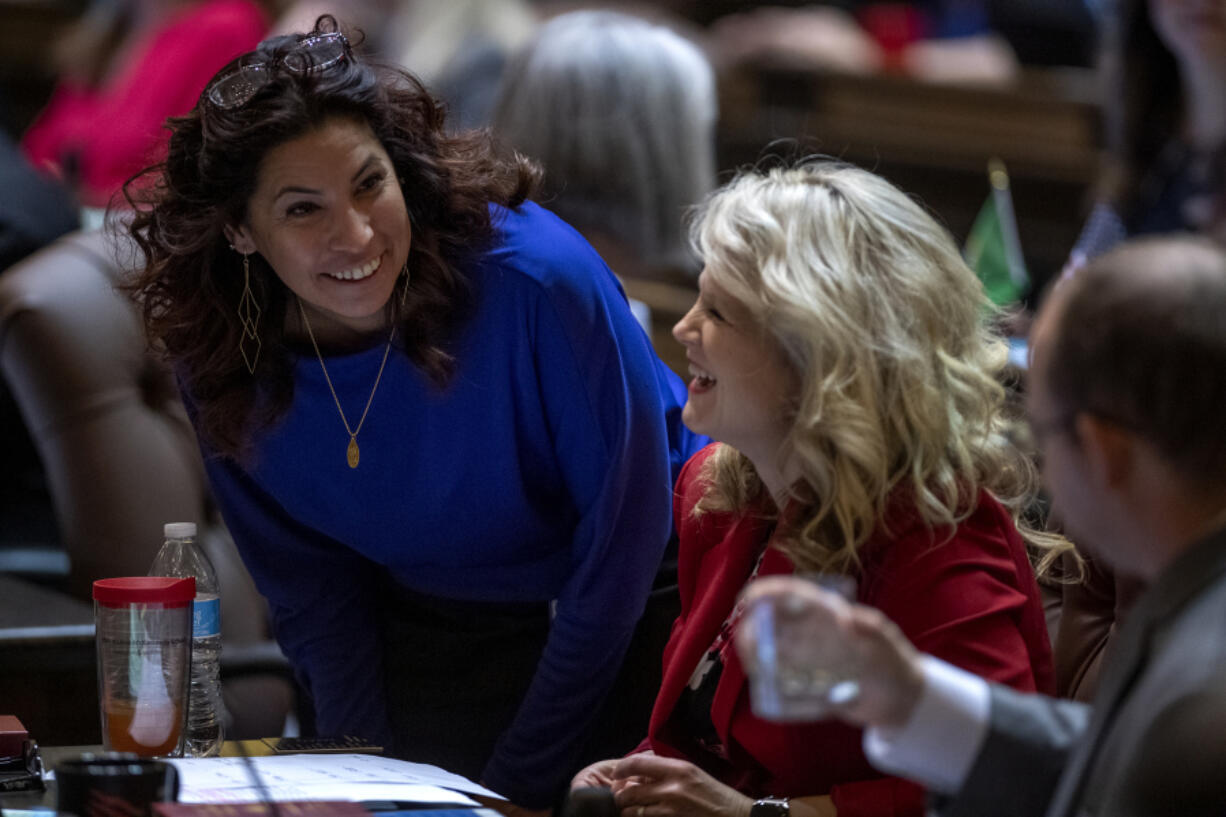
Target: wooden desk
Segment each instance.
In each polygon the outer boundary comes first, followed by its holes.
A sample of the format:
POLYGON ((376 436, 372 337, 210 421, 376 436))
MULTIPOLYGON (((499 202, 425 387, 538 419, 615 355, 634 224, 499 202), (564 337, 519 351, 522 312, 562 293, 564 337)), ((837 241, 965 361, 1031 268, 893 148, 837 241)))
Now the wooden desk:
MULTIPOLYGON (((13 809, 54 808, 56 797, 54 780, 46 782, 45 791, 17 792, 0 794, 0 809, 6 808, 13 809)), ((86 753, 101 753, 105 751, 101 744, 67 746, 40 746, 40 751, 45 771, 52 772, 61 761, 86 753)), ((241 742, 247 756, 265 756, 274 754, 268 746, 260 741, 250 740, 241 742)), ((223 742, 221 757, 241 757, 239 742, 227 740, 223 742)))
POLYGON ((8 575, 0 574, 0 712, 17 715, 33 738, 42 745, 98 744, 101 738, 97 687, 93 613, 92 606, 73 598, 8 575))
MULTIPOLYGON (((55 780, 48 780, 44 792, 21 792, 0 794, 0 809, 54 809, 57 797, 55 780)), ((45 771, 52 771, 64 760, 85 753, 97 753, 103 751, 100 745, 42 747, 41 751, 45 771)), ((474 794, 469 794, 485 807, 472 807, 471 812, 463 806, 443 806, 443 810, 454 810, 457 815, 465 811, 480 817, 497 817, 501 814, 509 814, 515 809, 505 801, 491 799, 474 794)), ((222 751, 222 757, 238 757, 240 753, 235 742, 225 741, 222 751)), ((432 813, 438 812, 431 808, 432 813)), ((253 743, 248 741, 243 744, 253 743)))

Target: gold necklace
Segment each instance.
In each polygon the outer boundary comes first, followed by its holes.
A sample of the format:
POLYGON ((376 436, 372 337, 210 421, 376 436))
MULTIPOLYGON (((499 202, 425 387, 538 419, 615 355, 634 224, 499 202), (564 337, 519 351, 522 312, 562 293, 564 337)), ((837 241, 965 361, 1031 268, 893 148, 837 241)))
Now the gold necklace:
POLYGON ((360 454, 357 439, 368 413, 387 361, 395 332, 395 324, 393 323, 375 381, 356 429, 351 429, 325 365, 306 313, 300 299, 296 298, 300 313, 330 391, 345 429, 350 438, 346 453, 347 463, 351 469, 357 469, 360 454))

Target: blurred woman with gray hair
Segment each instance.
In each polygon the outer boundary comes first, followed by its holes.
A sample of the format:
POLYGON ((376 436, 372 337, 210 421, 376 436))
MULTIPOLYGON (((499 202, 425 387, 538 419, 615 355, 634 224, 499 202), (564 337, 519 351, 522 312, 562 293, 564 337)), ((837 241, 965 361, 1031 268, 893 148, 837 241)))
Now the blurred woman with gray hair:
POLYGON ((697 271, 682 228, 685 209, 701 200, 715 187, 714 130, 717 113, 714 73, 699 47, 668 28, 637 17, 609 11, 578 11, 559 16, 540 27, 535 37, 508 67, 494 119, 495 129, 507 143, 540 162, 546 173, 543 203, 583 233, 618 274, 634 278, 667 278, 697 271))

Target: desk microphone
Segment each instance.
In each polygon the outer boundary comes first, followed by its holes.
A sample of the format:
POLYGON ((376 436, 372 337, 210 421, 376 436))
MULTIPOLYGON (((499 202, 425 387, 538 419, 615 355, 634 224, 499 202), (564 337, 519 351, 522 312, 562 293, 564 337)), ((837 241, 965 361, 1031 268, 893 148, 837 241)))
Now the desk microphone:
POLYGON ((608 787, 586 787, 573 790, 567 796, 562 811, 563 817, 618 817, 619 810, 615 802, 613 794, 608 787))
POLYGON ((264 782, 255 764, 252 760, 243 741, 235 741, 243 766, 249 778, 254 785, 260 799, 260 803, 265 806, 263 812, 270 817, 282 817, 281 811, 276 801, 271 795, 264 782))

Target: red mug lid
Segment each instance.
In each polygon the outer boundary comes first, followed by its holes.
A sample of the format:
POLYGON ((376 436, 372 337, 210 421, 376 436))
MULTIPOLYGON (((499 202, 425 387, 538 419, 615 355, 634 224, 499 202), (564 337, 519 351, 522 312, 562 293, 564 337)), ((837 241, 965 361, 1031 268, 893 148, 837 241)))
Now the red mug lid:
POLYGON ((196 594, 195 578, 147 577, 126 577, 98 580, 93 583, 93 599, 102 604, 108 606, 124 606, 130 604, 161 604, 173 607, 185 606, 193 600, 196 594))

